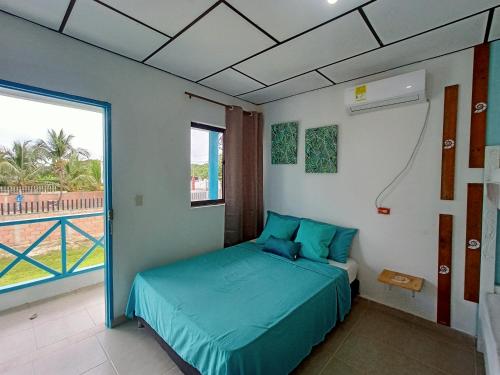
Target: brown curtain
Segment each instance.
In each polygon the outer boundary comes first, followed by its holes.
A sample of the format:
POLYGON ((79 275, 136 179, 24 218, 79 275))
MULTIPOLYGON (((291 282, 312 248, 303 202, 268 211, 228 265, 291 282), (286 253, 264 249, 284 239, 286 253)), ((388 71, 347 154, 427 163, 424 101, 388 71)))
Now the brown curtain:
POLYGON ((229 246, 258 237, 263 228, 263 156, 262 149, 263 115, 257 112, 247 113, 239 107, 226 108, 226 129, 224 137, 224 147, 225 173, 224 177, 225 211, 225 246, 229 246))

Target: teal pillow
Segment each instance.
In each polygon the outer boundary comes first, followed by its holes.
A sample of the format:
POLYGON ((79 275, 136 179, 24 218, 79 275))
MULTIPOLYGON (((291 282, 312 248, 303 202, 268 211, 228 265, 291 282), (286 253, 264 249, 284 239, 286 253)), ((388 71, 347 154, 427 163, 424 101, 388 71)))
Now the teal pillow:
POLYGON ((290 216, 281 215, 271 211, 268 211, 268 215, 265 227, 259 238, 256 239, 256 243, 260 244, 264 244, 269 237, 273 236, 278 239, 287 240, 291 240, 300 224, 300 219, 290 216))
POLYGON ((295 241, 296 242, 301 244, 301 248, 299 252, 299 256, 318 262, 327 263, 327 257, 329 253, 329 246, 336 232, 336 227, 332 225, 313 221, 306 219, 301 219, 300 226, 295 241))
POLYGON ((271 253, 287 258, 291 260, 296 260, 300 249, 300 244, 292 241, 279 239, 273 236, 272 236, 266 240, 264 246, 263 251, 271 253))
POLYGON ((329 247, 329 251, 328 258, 341 263, 346 263, 349 256, 350 251, 353 239, 356 234, 358 230, 353 228, 346 228, 338 226, 336 228, 336 233, 329 247))

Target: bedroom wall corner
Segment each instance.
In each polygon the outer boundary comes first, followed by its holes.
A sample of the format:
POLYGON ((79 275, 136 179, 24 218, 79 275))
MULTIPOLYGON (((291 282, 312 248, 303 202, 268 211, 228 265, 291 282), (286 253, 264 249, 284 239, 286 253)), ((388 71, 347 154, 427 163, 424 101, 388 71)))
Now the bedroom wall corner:
POLYGON ((454 214, 451 327, 475 335, 477 305, 464 300, 464 279, 466 192, 466 183, 476 172, 468 169, 468 159, 473 50, 464 51, 371 76, 361 81, 354 81, 263 105, 265 119, 264 138, 264 193, 265 209, 358 228, 360 232, 353 245, 352 256, 360 264, 359 275, 362 296, 411 313, 432 321, 436 320, 438 241, 438 213, 454 214), (344 107, 344 89, 355 84, 383 78, 421 69, 427 69, 427 93, 431 104, 428 127, 419 153, 411 170, 383 203, 392 209, 390 216, 377 214, 374 204, 375 197, 405 164, 416 141, 425 117, 426 104, 417 104, 349 116, 344 107), (455 201, 440 201, 441 150, 444 86, 460 84, 458 109, 455 201), (305 129, 330 124, 339 124, 338 149, 338 174, 306 174, 304 168, 304 137, 305 129), (286 121, 299 121, 298 165, 270 165, 270 124, 286 121), (383 267, 426 278, 424 289, 413 298, 409 292, 398 288, 387 289, 376 280, 383 267))

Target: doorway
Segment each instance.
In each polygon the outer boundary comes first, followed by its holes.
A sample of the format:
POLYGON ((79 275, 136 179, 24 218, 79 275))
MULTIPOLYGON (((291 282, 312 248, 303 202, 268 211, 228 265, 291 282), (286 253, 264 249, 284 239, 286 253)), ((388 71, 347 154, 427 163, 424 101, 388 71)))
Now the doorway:
POLYGON ((11 82, 0 80, 0 295, 18 298, 20 303, 34 301, 22 301, 23 295, 30 296, 29 288, 37 287, 44 294, 68 293, 76 285, 85 287, 101 281, 104 286, 103 296, 105 308, 104 321, 107 327, 111 327, 113 315, 112 254, 111 155, 111 107, 109 103, 11 82))

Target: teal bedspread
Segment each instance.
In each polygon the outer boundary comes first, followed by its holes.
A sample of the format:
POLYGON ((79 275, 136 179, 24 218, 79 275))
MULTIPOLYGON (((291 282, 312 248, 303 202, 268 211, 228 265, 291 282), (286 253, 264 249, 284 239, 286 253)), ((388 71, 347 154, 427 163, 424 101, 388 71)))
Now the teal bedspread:
POLYGON ((141 317, 187 362, 206 375, 236 374, 267 375, 287 374, 296 367, 339 321, 343 320, 350 309, 350 287, 346 271, 326 264, 314 262, 301 258, 294 262, 262 251, 259 245, 249 242, 136 274, 126 310, 127 318, 141 317))

